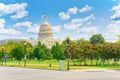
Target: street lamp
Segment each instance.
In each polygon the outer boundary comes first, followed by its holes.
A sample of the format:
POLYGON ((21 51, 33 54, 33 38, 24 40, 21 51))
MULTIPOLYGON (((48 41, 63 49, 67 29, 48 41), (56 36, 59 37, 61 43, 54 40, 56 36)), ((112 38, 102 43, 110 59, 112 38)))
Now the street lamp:
MULTIPOLYGON (((50 50, 51 46, 51 42, 52 41, 48 40, 48 47, 50 50)), ((50 62, 49 67, 52 67, 51 63, 50 59, 51 60, 50 58, 49 62, 49 64, 50 62)), ((48 54, 49 54, 48 50, 47 53, 48 54)))
POLYGON ((27 43, 25 41, 24 46, 24 67, 26 67, 26 62, 27 58, 26 51, 26 47, 27 43))
POLYGON ((4 51, 4 47, 2 47, 2 66, 3 64, 3 59, 4 51))
POLYGON ((66 36, 67 49, 67 59, 68 63, 67 66, 67 70, 70 70, 70 64, 69 66, 70 60, 70 40, 69 36, 66 36))

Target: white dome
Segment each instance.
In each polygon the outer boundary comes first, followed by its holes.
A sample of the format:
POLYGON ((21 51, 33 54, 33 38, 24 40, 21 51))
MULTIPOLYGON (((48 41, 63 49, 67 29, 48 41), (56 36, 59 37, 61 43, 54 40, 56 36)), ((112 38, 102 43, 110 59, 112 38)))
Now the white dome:
POLYGON ((47 22, 46 15, 44 15, 44 19, 42 24, 39 29, 38 38, 38 40, 43 40, 48 38, 52 38, 53 36, 51 27, 49 23, 47 22))

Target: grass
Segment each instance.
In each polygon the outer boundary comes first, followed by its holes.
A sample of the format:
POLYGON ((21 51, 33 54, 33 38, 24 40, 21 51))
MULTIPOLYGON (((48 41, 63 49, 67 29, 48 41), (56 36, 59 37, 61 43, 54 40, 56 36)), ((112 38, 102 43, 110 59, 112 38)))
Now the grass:
MULTIPOLYGON (((58 61, 53 59, 53 60, 48 61, 50 60, 38 60, 40 61, 36 60, 27 61, 27 66, 25 67, 30 68, 44 69, 55 70, 60 70, 59 66, 59 62, 58 61), (51 63, 51 68, 50 66, 51 63)), ((79 62, 77 61, 71 61, 70 64, 70 69, 73 70, 78 70, 89 69, 94 68, 99 69, 97 68, 106 69, 113 69, 120 70, 120 66, 113 66, 111 61, 110 63, 112 65, 106 65, 108 64, 104 65, 95 66, 97 65, 95 65, 91 66, 90 63, 90 61, 87 61, 87 64, 90 64, 86 66, 79 66, 79 62), (75 63, 76 65, 77 66, 74 65, 75 63)), ((6 66, 4 61, 4 65, 3 66, 19 67, 24 67, 24 61, 21 61, 19 66, 18 62, 19 63, 20 62, 16 61, 7 60, 6 66)), ((67 62, 68 61, 64 60, 64 69, 62 70, 67 70, 67 62)), ((95 64, 95 61, 93 61, 93 64, 95 64)), ((1 64, 0 64, 1 67, 3 65, 1 64)), ((82 63, 83 65, 83 62, 82 63)))

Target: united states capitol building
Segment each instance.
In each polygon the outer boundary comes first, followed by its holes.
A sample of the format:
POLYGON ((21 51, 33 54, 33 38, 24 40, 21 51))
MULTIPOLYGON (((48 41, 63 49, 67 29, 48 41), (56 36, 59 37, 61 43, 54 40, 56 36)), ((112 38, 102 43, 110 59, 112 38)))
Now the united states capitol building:
POLYGON ((62 43, 62 41, 58 39, 56 39, 54 38, 52 30, 50 25, 47 20, 46 13, 43 18, 43 22, 40 27, 39 30, 38 35, 38 39, 36 40, 27 40, 27 42, 29 42, 33 44, 37 44, 39 41, 43 44, 44 44, 49 48, 50 48, 57 42, 62 43))
POLYGON ((33 39, 8 39, 2 40, 1 39, 0 44, 4 44, 9 42, 12 41, 16 42, 23 41, 23 40, 32 44, 33 46, 38 44, 39 40, 42 44, 44 44, 49 48, 51 48, 56 42, 61 43, 62 43, 62 41, 58 39, 54 38, 52 30, 50 25, 47 20, 46 13, 43 18, 43 21, 39 29, 38 36, 37 40, 33 39))

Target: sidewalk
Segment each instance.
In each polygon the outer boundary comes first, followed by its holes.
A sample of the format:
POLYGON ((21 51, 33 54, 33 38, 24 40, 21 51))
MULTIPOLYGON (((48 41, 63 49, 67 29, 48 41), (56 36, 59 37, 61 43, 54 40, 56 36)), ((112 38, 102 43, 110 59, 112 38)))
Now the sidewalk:
POLYGON ((78 70, 69 70, 71 71, 75 71, 88 72, 120 72, 118 70, 108 69, 101 69, 93 68, 95 69, 90 69, 78 70))

